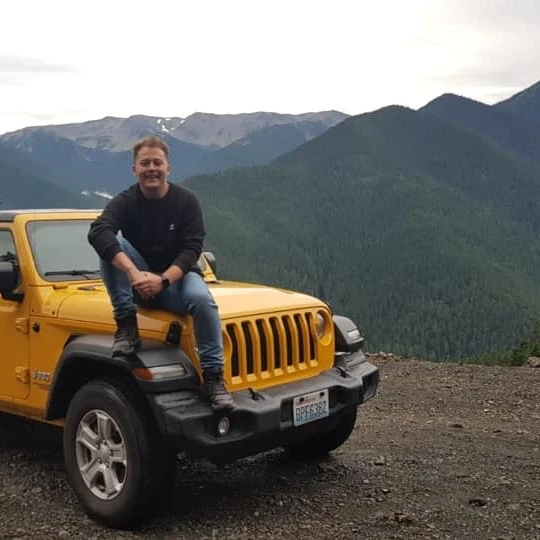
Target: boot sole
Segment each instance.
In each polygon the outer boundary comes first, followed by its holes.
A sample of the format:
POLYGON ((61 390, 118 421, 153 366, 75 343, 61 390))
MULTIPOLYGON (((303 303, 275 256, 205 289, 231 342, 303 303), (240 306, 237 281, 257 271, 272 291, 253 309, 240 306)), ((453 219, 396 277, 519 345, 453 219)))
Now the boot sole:
POLYGON ((234 409, 235 407, 234 403, 222 405, 223 406, 216 406, 212 403, 211 402, 211 407, 213 411, 217 412, 221 411, 230 410, 234 409))
POLYGON ((140 347, 142 343, 140 339, 136 342, 135 341, 133 348, 128 351, 112 351, 111 354, 112 357, 127 356, 133 355, 138 348, 140 348, 140 347))

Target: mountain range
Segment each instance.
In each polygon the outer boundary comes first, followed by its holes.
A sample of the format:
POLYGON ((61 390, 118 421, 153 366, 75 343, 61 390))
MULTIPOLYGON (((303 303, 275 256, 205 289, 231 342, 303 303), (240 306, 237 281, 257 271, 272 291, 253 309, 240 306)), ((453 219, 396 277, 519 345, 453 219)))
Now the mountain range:
POLYGON ((171 151, 172 178, 178 182, 189 176, 217 171, 230 167, 263 164, 315 137, 346 118, 345 114, 335 111, 295 115, 268 113, 256 113, 233 115, 217 115, 197 113, 186 118, 161 118, 138 115, 127 118, 107 118, 82 123, 26 128, 0 136, 0 144, 26 154, 28 159, 39 165, 45 173, 66 188, 78 191, 117 193, 134 181, 129 169, 132 161, 131 148, 136 141, 147 135, 156 134, 166 141, 171 151))
MULTIPOLYGON (((188 120, 133 118, 102 120, 108 131, 98 132, 96 123, 46 128, 29 128, 0 137, 0 173, 5 153, 31 173, 70 191, 104 189, 101 183, 88 184, 93 166, 100 165, 103 176, 129 168, 128 133, 143 135, 129 126, 148 121, 168 141, 173 155, 184 156, 184 172, 177 178, 197 193, 203 204, 208 230, 207 247, 217 255, 221 277, 263 282, 310 292, 328 301, 333 308, 354 318, 362 327, 369 347, 443 360, 507 349, 523 338, 540 309, 540 121, 540 98, 537 84, 492 107, 461 96, 445 94, 417 110, 394 106, 352 117, 333 112, 270 125, 260 115, 256 130, 242 117, 220 130, 215 115, 195 116, 199 125, 211 125, 207 132, 186 136, 188 120), (113 120, 123 129, 111 128, 113 120)), ((38 200, 29 190, 20 196, 38 200)), ((67 193, 49 193, 58 200, 67 193)), ((177 172, 183 165, 172 163, 177 172)))

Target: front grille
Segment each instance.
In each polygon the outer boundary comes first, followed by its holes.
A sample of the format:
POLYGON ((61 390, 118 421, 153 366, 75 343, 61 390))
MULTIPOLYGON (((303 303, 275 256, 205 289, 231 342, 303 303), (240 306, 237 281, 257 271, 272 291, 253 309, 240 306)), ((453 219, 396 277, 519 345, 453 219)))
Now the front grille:
POLYGON ((317 366, 315 329, 313 313, 307 312, 260 318, 239 322, 226 323, 226 330, 230 343, 230 364, 232 377, 251 382, 261 378, 276 377, 317 366))

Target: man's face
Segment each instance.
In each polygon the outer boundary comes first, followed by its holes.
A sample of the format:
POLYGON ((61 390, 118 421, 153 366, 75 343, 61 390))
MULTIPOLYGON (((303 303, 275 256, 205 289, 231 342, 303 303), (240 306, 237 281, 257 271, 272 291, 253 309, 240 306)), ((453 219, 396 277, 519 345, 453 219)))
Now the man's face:
POLYGON ((164 152, 160 148, 142 146, 138 152, 133 167, 133 171, 144 194, 152 196, 161 196, 166 193, 167 181, 170 170, 170 166, 164 152))

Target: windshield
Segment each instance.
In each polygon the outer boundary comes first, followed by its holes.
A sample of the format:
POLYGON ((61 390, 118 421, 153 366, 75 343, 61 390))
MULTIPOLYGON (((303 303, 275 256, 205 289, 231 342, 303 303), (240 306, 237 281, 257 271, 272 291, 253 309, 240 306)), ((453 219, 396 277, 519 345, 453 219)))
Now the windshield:
MULTIPOLYGON (((48 281, 54 281, 100 279, 99 259, 97 254, 87 240, 87 236, 92 220, 59 220, 55 221, 34 221, 27 224, 27 232, 39 275, 48 281)), ((201 256, 198 262, 201 273, 206 274, 208 268, 205 259, 201 256)))
POLYGON ((28 223, 27 228, 28 235, 37 269, 41 277, 49 281, 100 279, 99 259, 97 254, 87 240, 87 236, 92 220, 59 220, 57 221, 36 221, 28 223))

